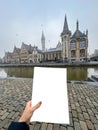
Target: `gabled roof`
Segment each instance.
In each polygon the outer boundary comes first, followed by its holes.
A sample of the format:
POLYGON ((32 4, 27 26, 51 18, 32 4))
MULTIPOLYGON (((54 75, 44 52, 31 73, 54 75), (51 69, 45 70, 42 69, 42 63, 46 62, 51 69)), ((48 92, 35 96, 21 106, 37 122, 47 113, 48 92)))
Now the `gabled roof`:
POLYGON ((32 49, 32 51, 36 51, 35 50, 40 53, 43 53, 42 50, 38 49, 38 47, 37 46, 33 46, 32 49))
POLYGON ((23 44, 28 53, 32 53, 32 48, 31 44, 29 45, 22 43, 22 46, 23 44))
POLYGON ((79 30, 79 24, 77 20, 76 26, 76 30, 72 36, 72 38, 76 38, 85 37, 86 35, 79 30))
POLYGON ((61 42, 58 42, 57 47, 56 45, 56 49, 60 49, 62 46, 61 42))
POLYGON ((16 52, 16 53, 20 53, 20 51, 21 49, 16 47, 15 45, 14 48, 13 53, 16 52))

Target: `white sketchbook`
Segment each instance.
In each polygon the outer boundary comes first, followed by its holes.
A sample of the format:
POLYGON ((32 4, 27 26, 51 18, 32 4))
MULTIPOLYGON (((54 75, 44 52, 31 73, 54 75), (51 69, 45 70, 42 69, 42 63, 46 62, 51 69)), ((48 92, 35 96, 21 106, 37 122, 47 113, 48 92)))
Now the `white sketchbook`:
POLYGON ((67 85, 67 73, 65 68, 51 68, 39 67, 35 67, 34 70, 33 86, 32 89, 32 104, 33 106, 39 102, 40 101, 42 101, 42 103, 41 107, 36 110, 33 115, 31 119, 31 121, 36 121, 40 122, 53 123, 65 124, 69 124, 69 115, 68 102, 67 85))

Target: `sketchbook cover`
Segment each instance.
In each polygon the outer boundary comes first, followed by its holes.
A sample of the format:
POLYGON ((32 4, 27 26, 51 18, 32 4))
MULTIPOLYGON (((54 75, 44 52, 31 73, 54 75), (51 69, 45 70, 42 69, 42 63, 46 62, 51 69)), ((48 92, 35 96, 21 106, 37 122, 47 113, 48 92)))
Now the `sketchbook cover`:
POLYGON ((69 124, 69 115, 68 102, 67 85, 67 72, 66 68, 51 68, 39 67, 35 67, 34 70, 34 74, 32 90, 32 105, 34 106, 36 104, 40 101, 42 101, 42 105, 35 111, 31 119, 31 121, 43 122, 50 123, 56 123, 65 124, 69 124))

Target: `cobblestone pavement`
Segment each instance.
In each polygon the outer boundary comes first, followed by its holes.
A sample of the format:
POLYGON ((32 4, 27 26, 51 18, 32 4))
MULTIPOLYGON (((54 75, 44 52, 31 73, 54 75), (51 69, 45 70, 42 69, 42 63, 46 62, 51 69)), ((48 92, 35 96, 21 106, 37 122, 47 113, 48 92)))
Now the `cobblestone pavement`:
MULTIPOLYGON (((98 130, 98 87, 96 86, 89 85, 85 84, 68 84, 68 88, 69 104, 70 123, 70 125, 53 124, 45 123, 38 123, 38 122, 30 124, 30 130, 98 130)), ((11 122, 12 120, 17 121, 19 118, 24 108, 27 101, 31 99, 31 93, 32 83, 32 79, 0 79, 0 130, 6 130, 11 122)), ((65 117, 66 119, 66 114, 65 117)))

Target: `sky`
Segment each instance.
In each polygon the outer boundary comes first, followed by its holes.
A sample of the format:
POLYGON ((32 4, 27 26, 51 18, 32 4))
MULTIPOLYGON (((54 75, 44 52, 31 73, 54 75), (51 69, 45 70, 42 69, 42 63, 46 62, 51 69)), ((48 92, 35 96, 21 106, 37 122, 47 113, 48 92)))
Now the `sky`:
POLYGON ((76 28, 76 22, 78 19, 79 23, 79 30, 82 32, 86 31, 87 28, 88 30, 88 38, 89 42, 88 53, 90 54, 94 53, 94 49, 98 49, 98 12, 98 0, 0 0, 0 55, 1 59, 3 57, 5 52, 10 51, 8 52, 13 52, 13 51, 14 46, 21 48, 22 42, 29 45, 30 44, 33 46, 38 46, 39 49, 41 49, 41 39, 42 29, 43 31, 45 36, 46 42, 46 47, 47 49, 51 47, 56 47, 58 41, 62 41, 60 35, 63 29, 65 15, 66 13, 69 29, 71 30, 72 34, 75 32, 76 28))

